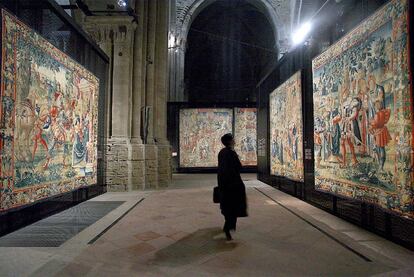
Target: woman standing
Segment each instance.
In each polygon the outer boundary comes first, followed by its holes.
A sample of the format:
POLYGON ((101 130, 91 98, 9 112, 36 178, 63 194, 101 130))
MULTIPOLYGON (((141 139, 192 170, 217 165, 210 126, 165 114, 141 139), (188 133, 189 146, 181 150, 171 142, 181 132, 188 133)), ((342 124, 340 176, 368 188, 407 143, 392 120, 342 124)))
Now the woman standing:
POLYGON ((218 185, 220 193, 220 206, 221 212, 225 218, 225 223, 223 229, 226 235, 227 240, 232 240, 230 230, 236 231, 237 217, 247 217, 247 205, 245 187, 240 175, 241 164, 237 154, 234 150, 235 141, 232 134, 226 134, 221 139, 221 141, 225 147, 219 152, 218 159, 218 185))

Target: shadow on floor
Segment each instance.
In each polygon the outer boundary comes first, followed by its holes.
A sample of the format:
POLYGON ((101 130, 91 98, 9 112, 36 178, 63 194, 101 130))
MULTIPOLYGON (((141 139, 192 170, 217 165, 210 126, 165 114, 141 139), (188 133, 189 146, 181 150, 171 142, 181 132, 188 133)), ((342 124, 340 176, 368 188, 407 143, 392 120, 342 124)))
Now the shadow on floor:
POLYGON ((187 265, 208 256, 227 251, 231 251, 238 246, 237 242, 232 241, 230 242, 226 241, 223 233, 220 228, 209 228, 205 229, 200 229, 193 233, 183 238, 171 245, 155 253, 154 258, 148 262, 151 264, 155 264, 168 266, 187 265))

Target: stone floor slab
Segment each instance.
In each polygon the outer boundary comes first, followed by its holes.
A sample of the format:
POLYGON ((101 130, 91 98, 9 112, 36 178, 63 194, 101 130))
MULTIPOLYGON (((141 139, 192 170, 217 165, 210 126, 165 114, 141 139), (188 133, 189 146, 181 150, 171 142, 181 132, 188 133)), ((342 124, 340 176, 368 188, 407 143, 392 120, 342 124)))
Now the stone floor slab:
POLYGON ((212 190, 215 185, 216 178, 215 174, 175 175, 173 184, 166 190, 126 193, 106 193, 93 201, 127 201, 127 203, 85 230, 71 241, 55 249, 43 249, 32 262, 27 262, 39 251, 32 248, 22 248, 18 251, 8 248, 0 248, 0 260, 1 276, 270 276, 407 276, 414 275, 414 256, 412 252, 374 235, 255 180, 254 175, 245 175, 249 208, 249 217, 238 219, 238 227, 231 242, 226 241, 221 229, 223 221, 218 205, 211 202, 212 190), (146 198, 92 244, 88 244, 86 238, 94 237, 131 207, 142 197, 146 198), (20 269, 7 261, 8 257, 15 260, 20 259, 25 264, 20 269), (363 259, 356 252, 371 259, 371 263, 363 259), (271 196, 267 198, 260 190, 271 196))

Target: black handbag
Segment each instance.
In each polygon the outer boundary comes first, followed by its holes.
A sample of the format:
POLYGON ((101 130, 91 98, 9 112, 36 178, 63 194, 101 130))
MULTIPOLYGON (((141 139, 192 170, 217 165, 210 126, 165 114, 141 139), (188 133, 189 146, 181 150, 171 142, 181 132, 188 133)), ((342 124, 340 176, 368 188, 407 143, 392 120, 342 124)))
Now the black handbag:
POLYGON ((213 193, 213 202, 216 203, 220 203, 220 193, 219 188, 217 185, 215 188, 214 186, 213 193))

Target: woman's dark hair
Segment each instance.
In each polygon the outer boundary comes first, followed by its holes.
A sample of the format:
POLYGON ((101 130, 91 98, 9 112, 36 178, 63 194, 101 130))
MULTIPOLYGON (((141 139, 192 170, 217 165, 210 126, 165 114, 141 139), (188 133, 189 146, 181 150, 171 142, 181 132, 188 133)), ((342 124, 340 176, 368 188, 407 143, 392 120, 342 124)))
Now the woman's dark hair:
POLYGON ((229 134, 226 134, 221 137, 221 141, 223 144, 223 145, 227 147, 228 146, 230 146, 231 142, 233 139, 233 135, 231 133, 227 133, 229 134))

